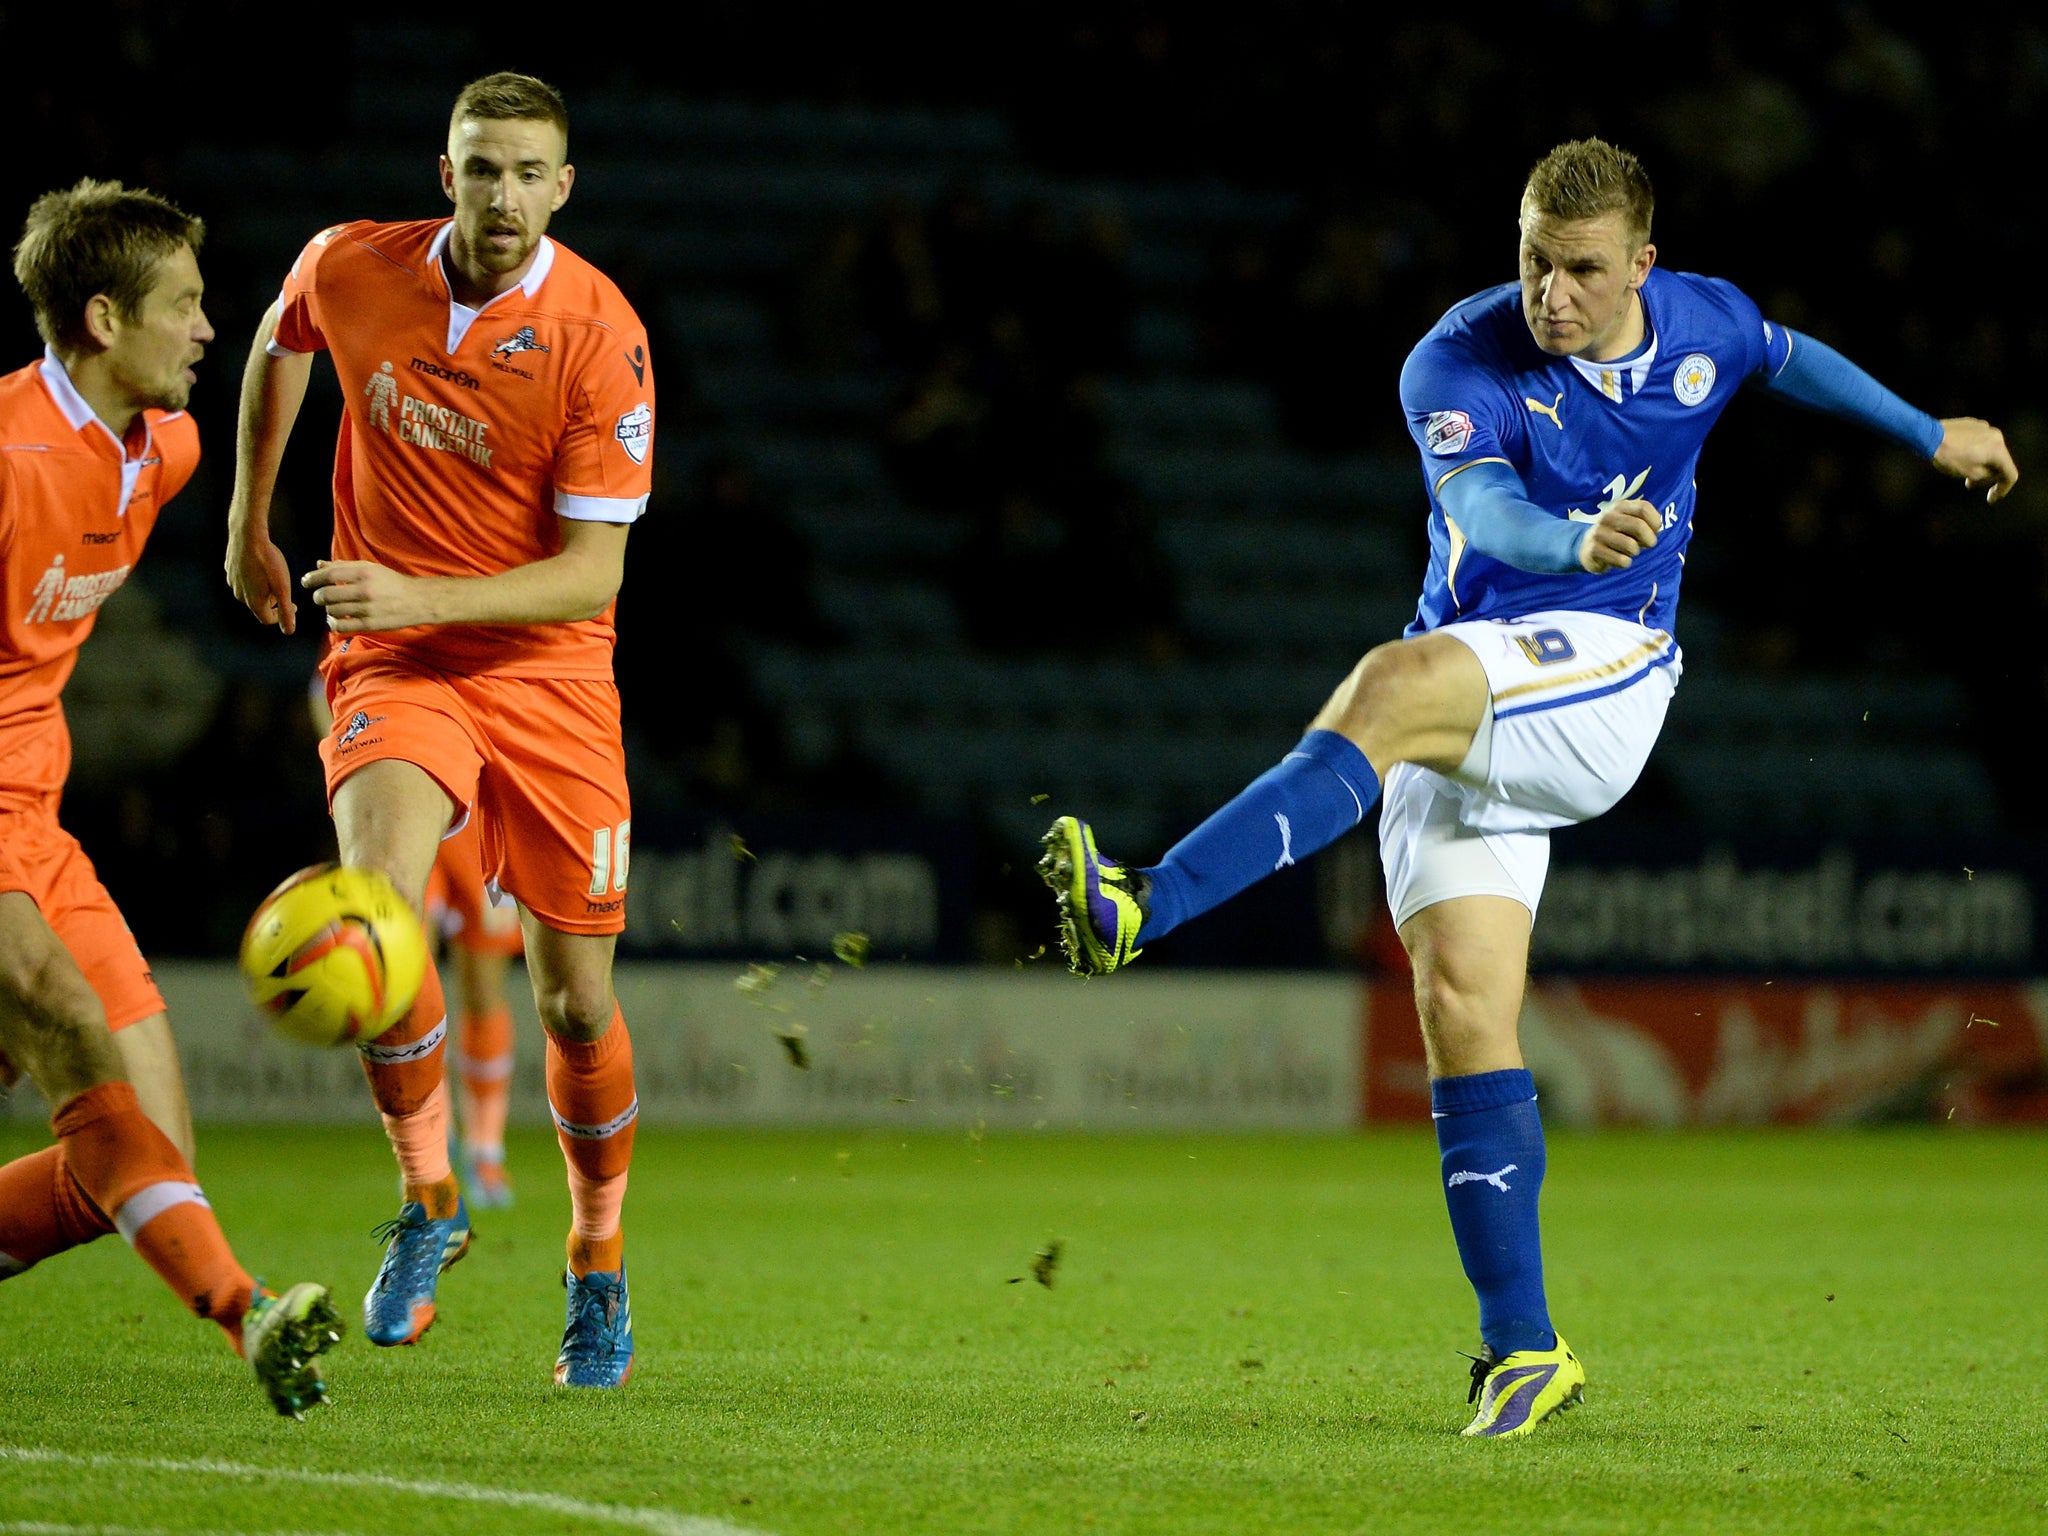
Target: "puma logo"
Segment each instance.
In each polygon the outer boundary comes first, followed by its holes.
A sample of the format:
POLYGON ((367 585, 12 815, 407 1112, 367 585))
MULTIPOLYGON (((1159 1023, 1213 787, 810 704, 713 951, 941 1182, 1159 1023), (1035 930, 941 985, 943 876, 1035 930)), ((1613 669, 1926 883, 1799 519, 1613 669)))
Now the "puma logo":
POLYGON ((1447 1188, 1454 1188, 1466 1182, 1484 1182, 1492 1185, 1502 1192, 1510 1192, 1510 1187, 1505 1181, 1505 1176, 1517 1170, 1518 1165, 1510 1164, 1493 1173, 1482 1173, 1467 1171, 1462 1171, 1452 1174, 1448 1179, 1447 1188))
POLYGON ((1274 867, 1275 871, 1293 865, 1295 861, 1291 853, 1291 827, 1288 817, 1282 813, 1275 813, 1275 819, 1281 835, 1282 848, 1280 856, 1274 867))
POLYGON ((1525 404, 1530 411, 1549 417, 1560 432, 1564 431, 1558 409, 1564 396, 1563 392, 1559 392, 1552 404, 1547 406, 1531 397, 1525 396, 1525 404))

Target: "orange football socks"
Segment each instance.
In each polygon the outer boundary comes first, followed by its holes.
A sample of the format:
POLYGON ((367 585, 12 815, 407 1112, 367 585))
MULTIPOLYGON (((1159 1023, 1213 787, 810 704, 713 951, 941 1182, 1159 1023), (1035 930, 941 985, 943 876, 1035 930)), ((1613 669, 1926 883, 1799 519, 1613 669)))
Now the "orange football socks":
POLYGON ((0 1167, 0 1276, 18 1272, 58 1253, 94 1240, 116 1228, 85 1195, 65 1160, 62 1142, 0 1167))
POLYGON ((239 1353, 241 1320, 255 1289, 250 1276, 239 1266, 188 1165, 168 1138, 144 1115, 128 1082, 101 1083, 71 1099, 54 1114, 51 1125, 62 1143, 62 1169, 73 1177, 84 1198, 113 1225, 196 1315, 220 1324, 239 1353))
POLYGON ((502 1003, 484 1012, 465 1011, 462 1020, 460 1062, 463 1139, 473 1159, 482 1163, 502 1164, 514 1061, 514 1026, 510 1007, 502 1003))
POLYGON ((568 1243, 570 1268, 575 1274, 617 1270, 621 1261, 620 1220, 638 1110, 633 1078, 631 1041, 622 1014, 616 1010, 607 1031, 595 1041, 582 1042, 547 1036, 546 1090, 567 1164, 573 1222, 568 1243))
POLYGON ((443 1079, 447 1025, 445 1000, 437 971, 430 961, 418 996, 405 1017, 375 1040, 358 1046, 369 1083, 402 1173, 406 1199, 422 1202, 432 1220, 454 1215, 458 1190, 448 1155, 449 1113, 443 1079))

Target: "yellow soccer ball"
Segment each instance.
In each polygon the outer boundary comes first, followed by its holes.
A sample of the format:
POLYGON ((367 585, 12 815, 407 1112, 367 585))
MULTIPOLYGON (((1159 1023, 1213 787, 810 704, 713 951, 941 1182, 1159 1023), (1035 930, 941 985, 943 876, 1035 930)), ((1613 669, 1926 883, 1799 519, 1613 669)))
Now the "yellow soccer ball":
POLYGON ((250 1000, 280 1033, 293 1040, 314 1045, 354 1044, 374 1039, 405 1015, 416 997, 428 965, 428 943, 419 918, 382 870, 327 862, 299 870, 270 893, 253 913, 240 944, 239 967, 250 1000))

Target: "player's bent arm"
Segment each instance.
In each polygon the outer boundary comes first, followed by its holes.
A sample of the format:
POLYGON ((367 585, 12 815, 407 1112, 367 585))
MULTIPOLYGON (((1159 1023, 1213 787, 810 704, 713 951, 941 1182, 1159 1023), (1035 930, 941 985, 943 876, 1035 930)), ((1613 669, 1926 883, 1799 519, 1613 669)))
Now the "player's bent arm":
POLYGON ((437 624, 535 624, 579 621, 596 617, 610 604, 621 586, 628 524, 561 518, 562 547, 556 555, 485 577, 413 577, 364 561, 323 561, 302 579, 336 632, 376 631, 437 624))
POLYGON ((1511 465, 1499 460, 1485 460, 1455 469, 1438 482, 1436 492, 1447 516, 1472 550, 1514 567, 1535 573, 1560 574, 1583 569, 1582 547, 1588 535, 1587 526, 1556 517, 1528 499, 1524 485, 1511 465))
POLYGON ((311 355, 271 351, 280 309, 275 301, 260 322, 245 368, 238 414, 235 485, 231 494, 225 571, 233 592, 264 623, 277 623, 286 634, 295 630, 295 609, 288 567, 282 553, 269 536, 268 517, 283 452, 307 391, 312 365, 311 355))

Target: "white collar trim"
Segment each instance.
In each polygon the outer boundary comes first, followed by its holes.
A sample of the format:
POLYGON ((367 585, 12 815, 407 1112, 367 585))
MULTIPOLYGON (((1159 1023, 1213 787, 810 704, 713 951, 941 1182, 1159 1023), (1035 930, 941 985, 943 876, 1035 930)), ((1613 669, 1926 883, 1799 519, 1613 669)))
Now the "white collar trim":
POLYGON ((1602 363, 1589 361, 1576 356, 1568 359, 1581 376, 1610 399, 1620 400, 1620 379, 1627 376, 1630 395, 1640 391, 1658 352, 1658 339, 1653 333, 1647 346, 1635 357, 1626 361, 1602 363))
POLYGON ((135 460, 129 460, 125 443, 97 414, 80 392, 53 347, 46 344, 40 371, 44 382, 60 412, 74 431, 83 431, 88 424, 96 424, 119 449, 125 462, 139 463, 149 458, 153 450, 153 434, 146 414, 140 415, 145 429, 141 455, 135 460))
POLYGON ((514 291, 522 292, 529 300, 537 296, 552 267, 556 247, 548 237, 543 236, 531 266, 516 288, 494 296, 479 308, 471 308, 454 300, 444 258, 452 236, 453 220, 442 224, 430 248, 429 259, 440 265, 444 281, 450 290, 450 310, 446 352, 451 357, 458 351, 468 331, 484 312, 514 291))

